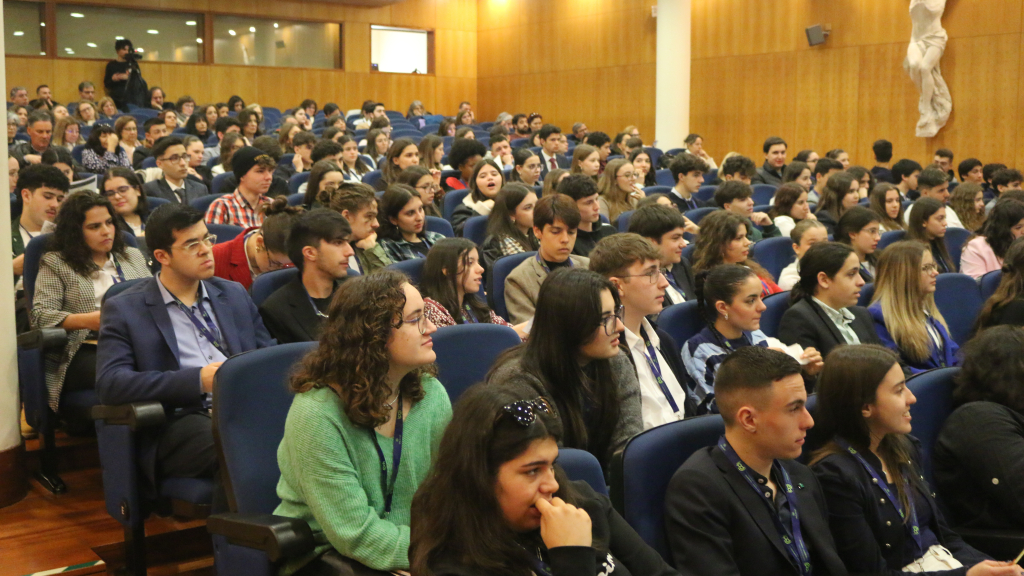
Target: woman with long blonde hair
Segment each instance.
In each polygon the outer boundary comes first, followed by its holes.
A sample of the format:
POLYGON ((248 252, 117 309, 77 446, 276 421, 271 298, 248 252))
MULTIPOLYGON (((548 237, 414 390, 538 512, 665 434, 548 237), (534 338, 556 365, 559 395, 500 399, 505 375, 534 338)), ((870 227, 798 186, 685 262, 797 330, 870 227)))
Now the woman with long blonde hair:
POLYGON ((928 245, 913 240, 894 243, 883 250, 877 264, 874 295, 869 310, 879 337, 885 346, 896 351, 910 370, 915 373, 935 368, 960 365, 957 353, 959 347, 949 334, 948 326, 935 302, 934 295, 939 271, 928 245))
POLYGON ((598 182, 600 213, 614 223, 621 213, 634 210, 638 202, 645 197, 643 193, 635 187, 636 177, 636 172, 632 163, 625 159, 616 159, 609 162, 598 182))

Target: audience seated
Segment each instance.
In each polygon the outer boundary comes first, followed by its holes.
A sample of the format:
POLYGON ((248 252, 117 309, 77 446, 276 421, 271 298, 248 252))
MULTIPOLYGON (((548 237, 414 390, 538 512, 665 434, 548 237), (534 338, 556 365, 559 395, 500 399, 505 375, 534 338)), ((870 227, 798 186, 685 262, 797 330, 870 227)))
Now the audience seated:
POLYGON ((956 272, 955 264, 948 252, 944 239, 947 226, 946 215, 951 211, 946 208, 944 204, 933 198, 923 196, 914 203, 909 211, 908 225, 906 239, 911 240, 916 240, 928 246, 939 273, 956 272))
POLYGON ((300 271, 292 281, 278 289, 259 306, 259 312, 270 335, 280 343, 316 341, 326 318, 332 298, 341 283, 347 278, 348 262, 354 254, 349 242, 351 229, 347 221, 336 211, 321 208, 301 214, 295 221, 287 240, 289 259, 300 271))
POLYGON ((837 223, 844 213, 851 208, 857 206, 860 198, 860 184, 853 176, 846 172, 840 172, 829 177, 823 191, 815 213, 817 218, 828 230, 830 235, 834 236, 837 223))
MULTIPOLYGON (((812 169, 806 162, 795 160, 787 166, 783 176, 783 185, 793 183, 797 185, 806 192, 810 192, 813 185, 812 169)), ((777 205, 777 199, 778 191, 772 203, 777 205)), ((781 190, 782 186, 778 188, 781 190)))
POLYGON ((708 164, 700 157, 693 154, 678 154, 670 165, 670 171, 675 184, 668 197, 676 206, 680 212, 684 212, 704 207, 714 206, 715 204, 697 199, 694 195, 704 183, 704 176, 708 171, 708 164))
POLYGON ((815 423, 805 407, 807 397, 798 362, 782 352, 749 345, 731 354, 722 364, 714 387, 726 428, 717 445, 698 450, 679 468, 668 485, 665 500, 666 533, 674 565, 685 576, 709 574, 762 575, 846 575, 847 571, 829 529, 829 517, 821 486, 811 470, 793 460, 800 456, 807 432, 815 423))
POLYGON ((813 169, 814 181, 813 185, 808 195, 808 199, 809 203, 816 205, 820 204, 825 192, 828 182, 833 175, 843 171, 842 165, 837 161, 827 158, 821 158, 815 164, 813 169))
MULTIPOLYGON (((61 205, 55 220, 55 229, 40 263, 31 310, 32 325, 36 328, 60 327, 68 331, 68 342, 62 350, 48 353, 46 364, 46 383, 49 393, 51 409, 58 413, 62 394, 94 389, 96 381, 96 334, 100 329, 100 305, 107 288, 119 282, 152 276, 140 251, 125 244, 114 208, 105 197, 89 193, 79 193, 68 197, 61 205)), ((68 425, 68 430, 80 434, 86 433, 92 428, 91 415, 59 413, 68 425)))
POLYGON ((206 213, 206 223, 211 224, 227 224, 247 228, 258 226, 262 223, 263 214, 260 209, 262 205, 271 202, 267 195, 274 177, 273 173, 276 162, 267 154, 258 148, 247 146, 235 152, 231 159, 232 170, 237 182, 237 189, 230 195, 219 198, 211 203, 206 213))
POLYGON ((858 180, 860 188, 859 196, 862 200, 868 197, 869 193, 873 188, 876 183, 873 174, 865 168, 861 166, 850 166, 846 171, 858 180))
POLYGON ((552 401, 524 386, 508 389, 477 385, 462 395, 438 449, 437 463, 413 499, 409 554, 412 573, 442 576, 483 576, 506 570, 514 574, 606 574, 610 572, 664 576, 676 574, 654 550, 645 544, 604 496, 596 494, 585 481, 570 482, 557 460, 560 442, 565 442, 568 426, 561 422, 552 401), (452 506, 451 494, 468 496, 459 506, 452 506))
POLYGON ((420 196, 412 187, 402 184, 393 184, 384 194, 380 201, 381 214, 379 234, 379 241, 384 252, 391 262, 396 262, 425 257, 432 246, 445 236, 425 228, 426 218, 420 196))
POLYGON ((757 184, 769 184, 780 187, 783 183, 783 176, 786 166, 785 164, 788 146, 784 140, 778 137, 771 137, 766 139, 763 145, 763 151, 765 155, 765 161, 762 167, 758 169, 756 175, 752 178, 752 183, 757 184))
POLYGON ((948 525, 931 489, 922 475, 920 445, 911 435, 910 408, 917 400, 906 384, 897 355, 888 349, 875 345, 841 347, 830 355, 819 380, 817 414, 827 444, 812 456, 812 468, 822 488, 829 513, 829 525, 840 558, 851 573, 900 575, 909 572, 936 574, 966 573, 971 575, 992 574, 1018 575, 1021 570, 1010 562, 995 562, 966 543, 948 525))
POLYGON ((901 241, 890 245, 884 249, 878 261, 874 295, 869 309, 878 335, 883 345, 896 351, 911 373, 915 373, 934 368, 959 365, 958 346, 949 334, 948 327, 935 303, 934 294, 939 270, 928 247, 918 241, 901 241))
MULTIPOLYGON (((789 236, 796 225, 806 219, 817 220, 816 216, 812 213, 807 200, 808 192, 803 186, 797 183, 786 183, 777 189, 773 198, 773 205, 768 214, 777 230, 779 236, 789 236)), ((789 164, 791 168, 797 162, 789 164)))
POLYGON ((277 455, 281 476, 277 490, 281 502, 274 514, 307 520, 317 539, 316 550, 282 567, 281 574, 293 574, 300 568, 340 574, 339 567, 354 561, 375 570, 405 570, 409 568, 410 509, 414 494, 429 473, 443 432, 451 417, 451 406, 445 390, 432 374, 435 357, 430 336, 436 329, 425 314, 421 295, 400 272, 383 270, 344 282, 332 301, 328 320, 320 336, 320 346, 308 354, 290 383, 295 394, 277 455))
MULTIPOLYGON (((290 178, 296 174, 309 171, 314 161, 312 157, 312 151, 318 139, 312 132, 301 131, 292 136, 291 143, 293 154, 291 163, 284 163, 276 164, 273 173, 275 177, 280 178, 287 182, 290 178)), ((249 139, 240 131, 239 136, 243 137, 243 146, 249 139)), ((230 167, 225 162, 225 168, 230 167)))
POLYGON ((489 215, 494 205, 494 200, 504 184, 504 174, 500 166, 492 160, 479 159, 476 163, 469 180, 469 192, 451 214, 450 220, 457 235, 461 236, 466 220, 475 216, 485 216, 489 215))
POLYGON ((31 239, 43 233, 44 226, 53 223, 57 216, 60 206, 68 192, 70 183, 65 175, 56 167, 38 164, 27 167, 16 173, 16 184, 22 207, 20 216, 12 221, 13 270, 17 295, 20 300, 23 282, 21 277, 24 270, 24 251, 31 239))
MULTIPOLYGON (((237 119, 225 115, 216 119, 213 129, 217 137, 217 143, 204 149, 203 162, 205 163, 213 158, 217 158, 221 155, 222 145, 227 134, 236 133, 241 137, 241 126, 237 119)), ((281 127, 282 134, 288 133, 288 129, 284 126, 281 127)), ((290 147, 290 137, 288 141, 290 147)))
POLYGON ((416 143, 408 138, 400 138, 391 144, 386 153, 385 158, 378 167, 382 175, 374 187, 378 190, 385 190, 392 184, 399 183, 399 175, 406 169, 412 166, 418 166, 420 162, 419 149, 416 143))
POLYGON ((550 171, 559 168, 566 169, 570 168, 571 164, 570 159, 558 153, 561 131, 559 127, 549 124, 545 124, 535 132, 539 133, 542 149, 540 155, 541 171, 540 180, 544 180, 550 171))
POLYGON ((148 118, 143 124, 144 141, 138 144, 133 151, 132 160, 132 166, 136 169, 141 169, 143 161, 147 158, 152 156, 152 149, 157 140, 161 139, 169 134, 167 127, 162 118, 158 117, 148 118))
POLYGON ((541 179, 542 165, 539 156, 527 147, 519 147, 513 153, 513 167, 510 173, 509 182, 518 182, 530 187, 540 184, 541 179))
POLYGON ((349 222, 351 229, 350 243, 353 247, 355 253, 349 260, 349 269, 354 270, 364 275, 393 263, 378 239, 376 230, 378 229, 378 204, 373 188, 366 184, 361 183, 345 182, 332 192, 320 194, 318 201, 321 205, 338 212, 349 222))
POLYGON ((869 196, 869 203, 868 208, 874 212, 879 218, 879 232, 883 233, 888 231, 905 230, 906 226, 903 207, 899 190, 895 185, 887 183, 879 183, 872 190, 869 196))
POLYGON ((210 193, 205 184, 197 180, 188 178, 188 165, 190 161, 190 157, 181 139, 175 136, 167 136, 157 141, 150 152, 157 162, 157 167, 161 169, 163 177, 146 183, 143 187, 146 194, 151 197, 163 198, 173 203, 187 204, 210 193))
POLYGON ((951 193, 947 204, 950 212, 955 212, 964 228, 973 233, 978 232, 986 220, 985 204, 982 187, 978 184, 968 182, 957 185, 951 193))
POLYGON ((660 269, 660 251, 646 239, 634 233, 613 235, 600 241, 591 253, 590 269, 609 279, 618 291, 623 311, 624 338, 619 343, 621 348, 628 353, 640 386, 643 428, 647 429, 696 415, 697 400, 685 390, 686 372, 679 352, 680 348, 669 334, 655 327, 647 318, 661 312, 665 289, 669 286, 660 269))
POLYGON ((571 175, 581 174, 590 178, 596 183, 602 171, 602 167, 599 149, 588 144, 581 144, 576 147, 573 153, 569 171, 571 175))
POLYGON ((647 151, 642 148, 638 148, 629 154, 627 157, 634 167, 636 176, 634 186, 645 187, 657 185, 655 174, 656 170, 651 161, 651 156, 647 151))
POLYGON ((1024 326, 1024 240, 1014 240, 1007 250, 1001 269, 1000 283, 994 292, 987 300, 976 318, 974 328, 975 334, 985 328, 1002 325, 1024 326))
POLYGON ((115 167, 106 171, 103 178, 103 189, 100 194, 108 199, 115 209, 122 230, 129 231, 135 236, 140 249, 144 255, 148 255, 144 239, 145 223, 149 216, 150 210, 146 195, 137 174, 128 168, 120 167, 115 167))
POLYGON ((628 356, 619 349, 623 314, 617 289, 609 280, 582 267, 578 269, 561 269, 553 271, 540 288, 536 313, 527 343, 505 352, 496 362, 487 377, 487 385, 516 390, 525 385, 553 401, 556 413, 565 429, 563 446, 583 449, 595 455, 607 472, 612 455, 631 437, 642 430, 641 405, 639 386, 628 356))
MULTIPOLYGON (((451 176, 443 183, 450 190, 459 190, 466 189, 469 183, 474 181, 473 177, 477 163, 483 158, 487 151, 486 147, 482 143, 469 139, 459 139, 454 142, 448 154, 448 160, 451 168, 460 172, 459 177, 451 176)), ((499 169, 499 173, 503 172, 499 169)))
MULTIPOLYGON (((1024 235, 1024 204, 1014 199, 1008 198, 997 202, 987 217, 977 237, 970 239, 964 247, 961 260, 961 272, 977 279, 987 273, 1001 268, 1010 246, 1016 239, 1024 235)), ((961 184, 958 188, 971 184, 961 184)))
POLYGON ((861 206, 854 206, 845 212, 838 222, 835 231, 835 241, 852 247, 859 260, 859 273, 866 284, 874 281, 875 269, 877 258, 875 251, 880 239, 878 216, 870 210, 861 206))
POLYGON ((736 180, 744 183, 750 185, 757 173, 756 168, 752 160, 744 156, 738 154, 724 159, 719 174, 719 181, 715 184, 736 180))
POLYGON ((865 308, 856 305, 865 282, 859 273, 860 262, 857 253, 848 246, 833 242, 821 242, 810 247, 800 259, 800 280, 793 288, 791 306, 783 313, 778 332, 779 340, 788 345, 798 344, 804 348, 815 348, 825 359, 835 347, 846 344, 880 344, 871 316, 865 308))
POLYGON ((738 216, 747 220, 746 231, 746 237, 753 243, 768 238, 781 235, 779 230, 768 215, 762 212, 754 212, 753 192, 750 186, 740 181, 731 181, 719 186, 716 190, 714 196, 715 205, 738 216))
POLYGON ((361 156, 355 139, 347 135, 343 135, 336 140, 342 147, 342 159, 343 165, 339 164, 343 170, 345 180, 351 182, 361 182, 364 175, 374 169, 365 164, 361 156))
POLYGON ((604 238, 617 233, 617 228, 601 221, 598 188, 593 178, 584 174, 571 174, 558 185, 557 192, 574 199, 581 217, 577 232, 576 240, 572 252, 576 255, 586 257, 598 242, 604 238))
POLYGON ((265 203, 260 207, 262 225, 246 228, 232 240, 216 244, 212 250, 215 266, 215 275, 220 278, 237 282, 248 290, 256 276, 292 265, 289 257, 288 237, 302 210, 300 207, 290 207, 284 197, 278 197, 271 202, 265 203))
POLYGON ((600 213, 614 223, 623 212, 635 210, 637 203, 645 197, 644 192, 636 184, 637 175, 632 164, 627 159, 617 159, 609 162, 598 183, 600 213))
MULTIPOLYGON (((932 198, 939 202, 944 206, 948 201, 950 196, 948 188, 948 176, 943 172, 935 168, 929 167, 923 170, 918 177, 918 197, 915 201, 921 198, 932 198)), ((945 214, 948 227, 964 228, 960 220, 954 210, 946 210, 945 214)), ((909 225, 910 212, 909 211, 903 216, 909 225)))
POLYGON ((119 140, 112 127, 107 125, 96 125, 91 131, 82 151, 82 166, 88 171, 94 173, 102 173, 115 166, 130 168, 131 164, 130 158, 124 148, 120 145, 119 140))
POLYGON ((1021 189, 1021 184, 1024 179, 1020 171, 1006 168, 1005 166, 997 165, 1002 167, 995 171, 991 178, 991 186, 996 195, 990 200, 986 206, 986 213, 990 212, 994 207, 996 201, 1002 196, 1004 192, 1021 189))
POLYGON ((322 195, 326 200, 336 191, 341 183, 345 181, 342 169, 339 164, 332 160, 326 159, 315 163, 306 182, 299 189, 299 193, 303 194, 302 203, 306 208, 317 208, 326 206, 319 199, 322 195))
POLYGON ((748 238, 747 229, 750 225, 750 221, 727 210, 712 212, 702 220, 700 232, 693 255, 693 270, 695 274, 707 271, 719 264, 741 264, 754 271, 762 284, 762 297, 783 291, 775 283, 771 274, 749 257, 751 242, 748 238))
POLYGON ((690 231, 699 232, 699 228, 679 213, 675 206, 663 206, 653 205, 639 208, 631 217, 628 231, 639 235, 649 240, 658 249, 660 268, 668 283, 665 288, 663 303, 665 307, 696 298, 693 271, 690 262, 681 255, 686 244, 684 233, 690 231))
POLYGON ((536 193, 521 183, 511 182, 501 188, 494 201, 494 205, 488 217, 486 239, 482 246, 482 264, 486 270, 490 270, 497 259, 509 255, 536 250, 539 244, 533 232, 534 222, 534 209, 538 201, 536 193))
POLYGON ((439 189, 432 174, 429 170, 418 164, 407 167, 398 175, 396 183, 404 184, 413 188, 421 198, 426 216, 442 217, 442 211, 437 193, 439 189))
POLYGON ((21 168, 25 167, 29 164, 39 163, 41 154, 50 147, 53 128, 53 120, 48 112, 40 111, 35 111, 28 115, 25 127, 30 141, 17 143, 9 148, 9 154, 17 159, 21 168))
POLYGON ((1019 358, 1024 342, 1024 332, 1019 325, 994 327, 983 331, 965 345, 963 366, 957 377, 953 397, 956 408, 946 420, 935 444, 933 455, 934 477, 954 525, 984 529, 1024 529, 1024 476, 1021 470, 1024 460, 1024 405, 1020 392, 1020 383, 1024 377, 1024 366, 1019 358))

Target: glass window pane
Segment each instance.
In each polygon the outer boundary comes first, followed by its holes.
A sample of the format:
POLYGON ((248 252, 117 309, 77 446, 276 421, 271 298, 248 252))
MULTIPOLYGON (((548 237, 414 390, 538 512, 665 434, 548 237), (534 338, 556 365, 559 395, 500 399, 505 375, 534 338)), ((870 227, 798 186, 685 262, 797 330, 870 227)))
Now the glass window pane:
POLYGON ((45 55, 45 47, 43 39, 43 4, 37 3, 10 1, 4 1, 3 6, 4 29, 5 35, 5 50, 8 55, 45 55))
POLYGON ((199 14, 134 10, 117 8, 107 8, 73 5, 57 5, 57 45, 58 57, 115 59, 114 42, 122 36, 130 40, 144 61, 163 61, 189 63, 198 63, 200 59, 203 21, 199 14))
POLYGON ((214 19, 214 63, 221 64, 305 68, 340 68, 340 24, 334 23, 300 22, 217 15, 214 19))
POLYGON ((383 26, 371 26, 371 59, 373 70, 381 72, 404 73, 429 73, 428 66, 428 32, 421 30, 396 28, 383 26))

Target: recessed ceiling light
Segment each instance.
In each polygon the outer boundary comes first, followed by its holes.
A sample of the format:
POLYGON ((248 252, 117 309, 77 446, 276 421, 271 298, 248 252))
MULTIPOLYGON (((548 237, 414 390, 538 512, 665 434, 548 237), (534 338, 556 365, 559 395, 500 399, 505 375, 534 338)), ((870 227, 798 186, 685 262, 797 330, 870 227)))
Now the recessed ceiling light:
POLYGON ((140 53, 143 53, 144 51, 144 49, 140 47, 141 48, 136 48, 136 51, 140 53))
POLYGON ((41 52, 40 53, 41 56, 45 56, 47 52, 43 51, 41 52))
POLYGON ((76 18, 84 18, 84 15, 81 13, 74 12, 69 14, 71 15, 69 16, 76 18))
POLYGON ((236 36, 236 32, 232 29, 229 29, 228 32, 230 36, 236 36))
POLYGON ((65 51, 70 52, 74 51, 73 50, 72 48, 68 47, 67 48, 66 46, 65 51))
POLYGON ((97 46, 97 44, 90 42, 91 43, 87 43, 87 46, 91 48, 96 48, 97 46))
POLYGON ((254 27, 250 27, 249 30, 250 32, 254 33, 256 32, 256 28, 254 27))
POLYGON ((115 40, 122 40, 125 38, 122 36, 115 36, 115 40))
POLYGON ((276 30, 279 26, 278 23, 275 22, 273 25, 276 30))
POLYGON ((45 22, 41 22, 40 25, 41 27, 45 27, 45 22))
POLYGON ((195 26, 197 25, 196 21, 193 21, 189 20, 191 21, 186 21, 185 25, 186 24, 188 26, 195 26))
POLYGON ((23 36, 25 32, 21 31, 16 31, 12 34, 15 36, 23 36))
POLYGON ((201 38, 196 38, 196 42, 199 44, 201 44, 203 43, 203 39, 201 38))
POLYGON ((147 33, 155 35, 160 33, 159 32, 159 31, 155 29, 151 29, 147 30, 147 33))

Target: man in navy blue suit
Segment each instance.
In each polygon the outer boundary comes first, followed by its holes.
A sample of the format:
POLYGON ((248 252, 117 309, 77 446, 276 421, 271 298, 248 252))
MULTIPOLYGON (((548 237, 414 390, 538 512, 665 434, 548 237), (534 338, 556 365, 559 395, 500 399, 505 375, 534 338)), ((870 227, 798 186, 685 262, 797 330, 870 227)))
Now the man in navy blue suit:
POLYGON ((168 423, 154 435, 141 439, 141 461, 150 479, 161 477, 213 478, 217 468, 210 413, 214 376, 224 359, 243 352, 274 345, 253 302, 241 284, 214 277, 213 236, 207 231, 203 213, 188 205, 170 204, 157 208, 147 221, 146 242, 162 269, 154 278, 145 280, 104 303, 97 355, 97 393, 102 403, 114 405, 156 400, 163 403, 168 423))

